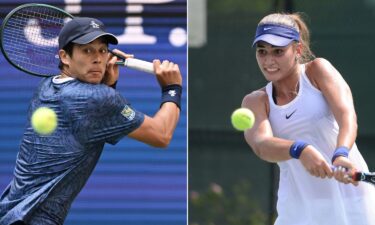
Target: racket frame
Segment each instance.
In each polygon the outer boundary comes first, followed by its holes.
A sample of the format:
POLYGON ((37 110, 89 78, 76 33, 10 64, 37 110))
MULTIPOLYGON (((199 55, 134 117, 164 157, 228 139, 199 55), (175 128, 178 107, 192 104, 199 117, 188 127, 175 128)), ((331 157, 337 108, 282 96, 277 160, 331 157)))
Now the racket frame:
POLYGON ((4 56, 9 63, 18 69, 29 74, 41 77, 46 77, 53 76, 53 74, 44 74, 36 73, 32 71, 30 71, 24 68, 11 60, 4 48, 5 47, 3 42, 4 28, 7 24, 9 20, 14 14, 23 9, 31 7, 44 7, 59 11, 61 13, 67 16, 67 18, 73 18, 73 15, 72 15, 61 9, 57 7, 50 5, 46 4, 34 3, 28 3, 19 6, 15 8, 10 12, 7 15, 4 19, 1 25, 0 30, 0 48, 4 56))

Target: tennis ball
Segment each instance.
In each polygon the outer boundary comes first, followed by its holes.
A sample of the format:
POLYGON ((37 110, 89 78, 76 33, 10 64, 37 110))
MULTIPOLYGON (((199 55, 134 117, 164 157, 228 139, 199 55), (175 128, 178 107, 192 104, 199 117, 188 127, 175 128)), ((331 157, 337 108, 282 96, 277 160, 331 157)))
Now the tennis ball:
POLYGON ((231 116, 231 121, 233 126, 236 130, 243 131, 247 129, 251 129, 254 124, 255 118, 253 113, 250 109, 244 108, 239 108, 234 111, 231 116))
POLYGON ((48 135, 50 134, 56 129, 57 125, 57 116, 55 112, 51 109, 47 107, 41 107, 39 108, 33 112, 31 119, 31 123, 34 130, 38 133, 42 135, 48 135))

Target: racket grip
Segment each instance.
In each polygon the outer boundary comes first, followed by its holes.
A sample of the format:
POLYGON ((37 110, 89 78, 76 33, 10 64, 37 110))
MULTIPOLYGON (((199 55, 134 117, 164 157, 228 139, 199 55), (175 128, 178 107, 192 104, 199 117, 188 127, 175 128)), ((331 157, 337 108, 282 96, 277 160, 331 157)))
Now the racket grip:
MULTIPOLYGON (((337 169, 338 167, 331 165, 331 168, 333 171, 337 169)), ((349 169, 345 168, 345 171, 348 172, 348 170, 349 169)))
MULTIPOLYGON (((361 181, 362 173, 360 172, 355 171, 351 171, 349 175, 350 175, 351 179, 354 181, 361 181)), ((332 165, 331 168, 333 170, 337 169, 336 168, 336 167, 332 165)), ((346 172, 350 172, 349 171, 346 167, 345 170, 346 172)))
POLYGON ((128 58, 123 61, 116 62, 116 64, 124 66, 141 71, 149 73, 154 74, 154 70, 153 63, 137 59, 133 58, 128 58))

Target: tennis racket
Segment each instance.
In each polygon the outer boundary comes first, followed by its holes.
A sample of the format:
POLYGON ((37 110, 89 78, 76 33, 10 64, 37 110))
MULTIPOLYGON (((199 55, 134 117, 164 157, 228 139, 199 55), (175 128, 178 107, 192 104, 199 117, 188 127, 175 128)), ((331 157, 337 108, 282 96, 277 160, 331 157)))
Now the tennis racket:
MULTIPOLYGON (((355 181, 363 181, 375 185, 375 172, 365 172, 355 171, 353 172, 349 172, 349 174, 352 180, 355 181)), ((341 168, 339 167, 331 166, 331 169, 334 170, 337 168, 341 168)), ((345 168, 345 169, 348 173, 348 169, 345 168)))
POLYGON ((375 173, 356 172, 355 171, 352 175, 352 179, 355 181, 362 181, 373 184, 374 186, 375 184, 375 173))
MULTIPOLYGON (((58 44, 58 35, 64 24, 74 17, 65 11, 51 5, 31 3, 32 4, 24 4, 12 10, 4 19, 0 29, 0 47, 2 52, 9 63, 18 69, 32 75, 46 77, 60 74, 58 67, 60 60, 58 54, 59 49, 58 44)), ((115 55, 121 59, 117 64, 125 66, 153 74, 154 72, 152 63, 132 58, 125 59, 119 55, 115 55)))

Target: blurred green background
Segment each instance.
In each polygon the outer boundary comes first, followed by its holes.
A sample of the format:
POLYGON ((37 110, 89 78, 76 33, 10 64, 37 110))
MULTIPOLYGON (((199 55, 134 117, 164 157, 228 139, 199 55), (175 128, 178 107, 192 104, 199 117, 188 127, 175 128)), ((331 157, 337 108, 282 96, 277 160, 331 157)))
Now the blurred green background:
POLYGON ((266 15, 275 12, 304 12, 307 16, 307 23, 311 32, 311 47, 316 56, 328 59, 342 75, 352 89, 359 125, 357 143, 371 170, 375 170, 375 154, 372 148, 375 142, 375 119, 372 115, 373 103, 373 84, 375 80, 375 64, 373 59, 375 34, 374 28, 375 14, 375 0, 317 0, 313 1, 289 0, 189 0, 189 144, 189 190, 190 194, 189 211, 189 223, 202 225, 209 224, 271 224, 274 217, 275 190, 277 189, 277 166, 262 161, 255 156, 245 142, 241 132, 235 132, 231 126, 229 118, 233 110, 239 107, 244 96, 252 91, 264 86, 266 82, 256 63, 254 50, 251 46, 257 23, 266 15), (231 210, 238 194, 238 186, 242 186, 241 193, 245 193, 255 216, 252 220, 243 213, 231 210), (207 213, 203 208, 215 209, 208 204, 203 207, 202 199, 227 206, 207 213), (235 214, 238 219, 228 219, 221 216, 228 214, 235 214), (254 211, 253 206, 261 210, 261 212, 254 211), (220 192, 213 188, 220 186, 220 192), (260 216, 263 212, 266 219, 260 216))

